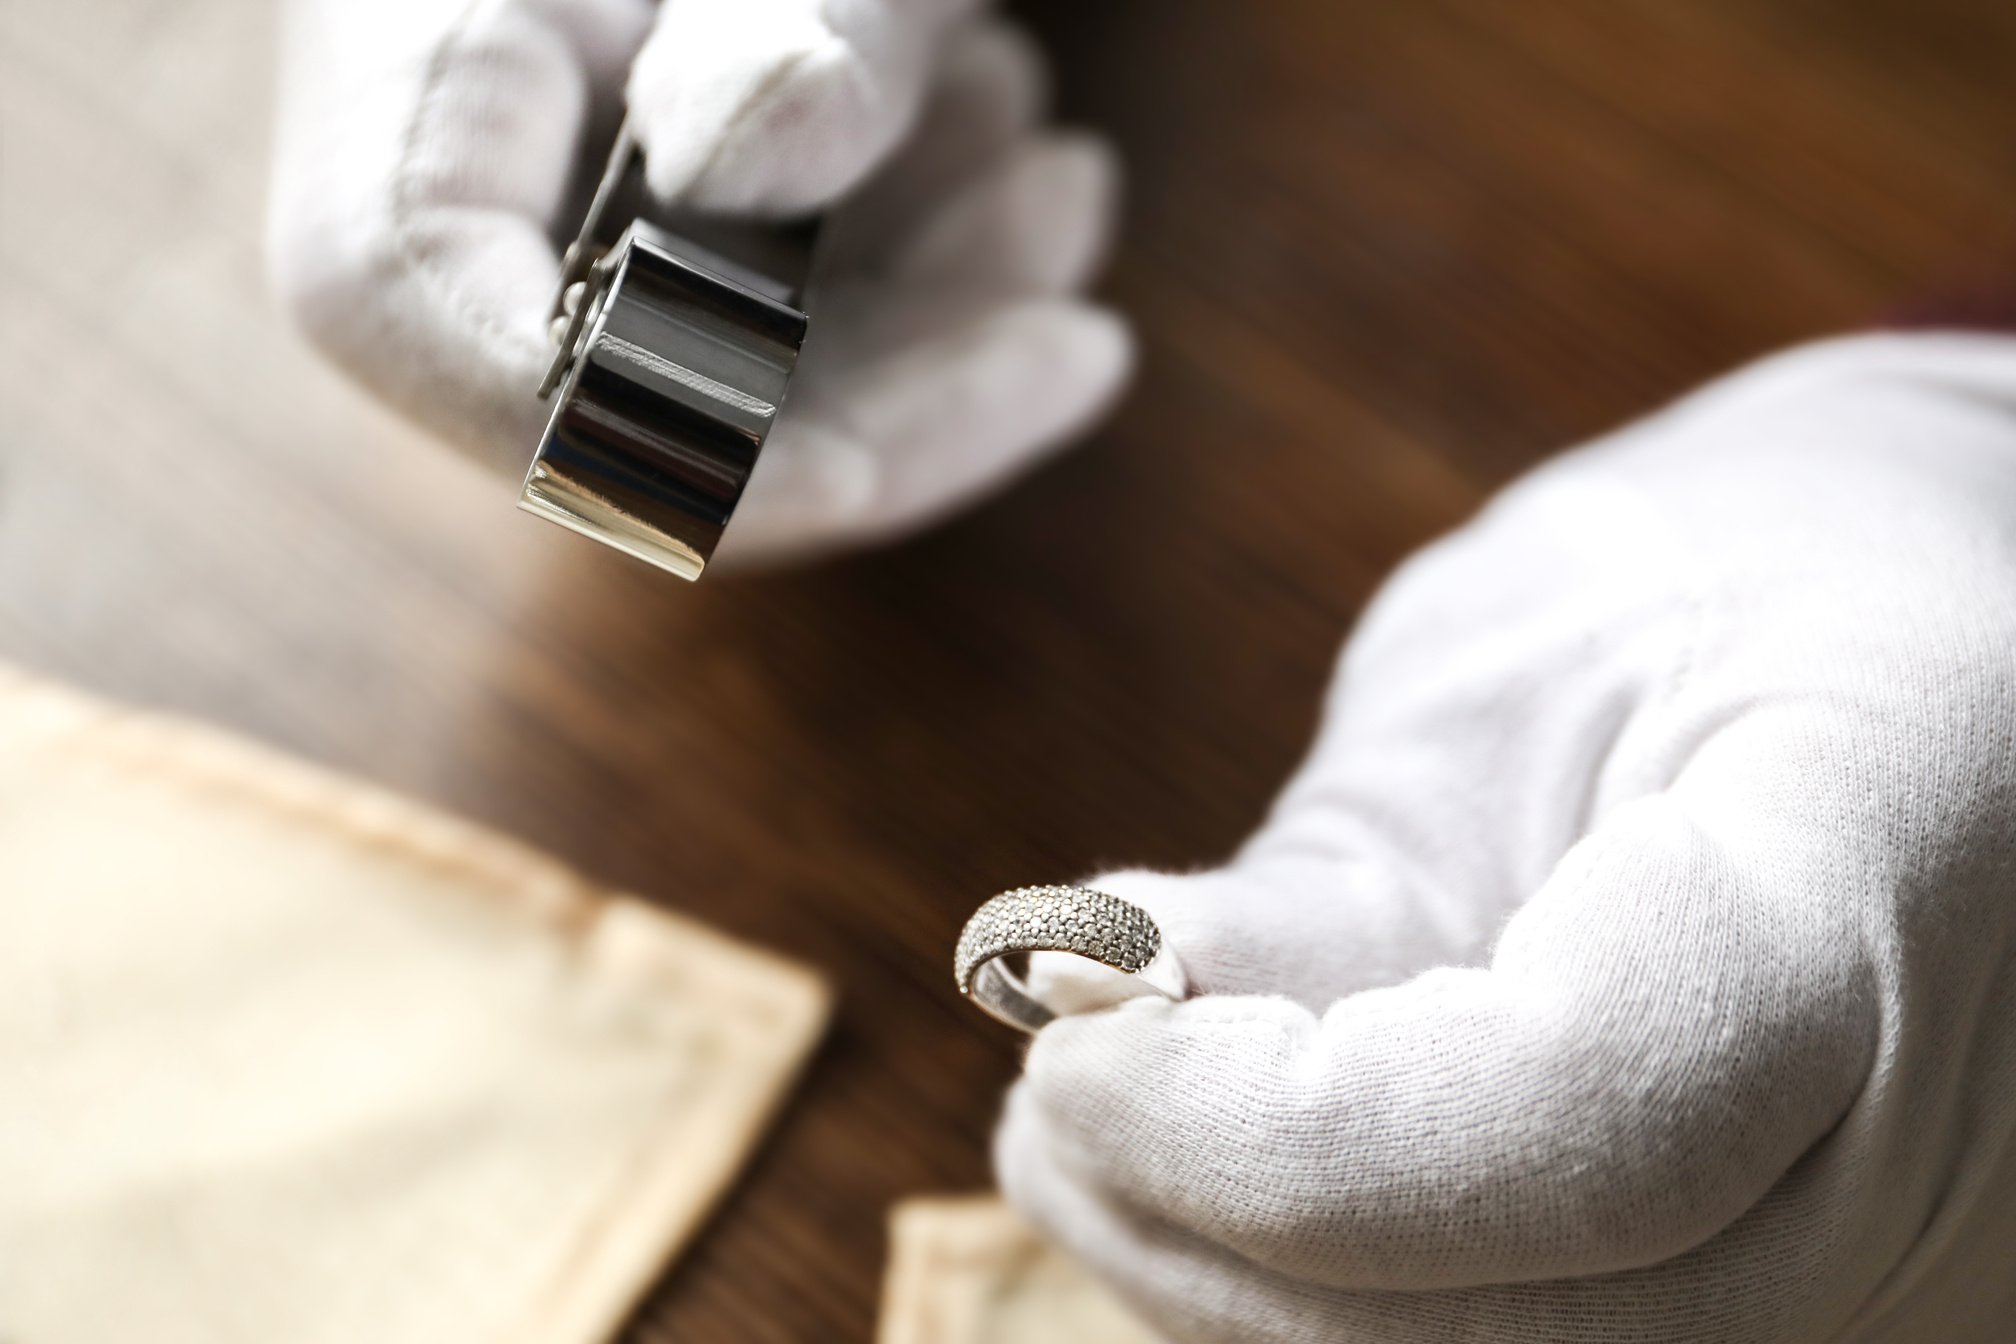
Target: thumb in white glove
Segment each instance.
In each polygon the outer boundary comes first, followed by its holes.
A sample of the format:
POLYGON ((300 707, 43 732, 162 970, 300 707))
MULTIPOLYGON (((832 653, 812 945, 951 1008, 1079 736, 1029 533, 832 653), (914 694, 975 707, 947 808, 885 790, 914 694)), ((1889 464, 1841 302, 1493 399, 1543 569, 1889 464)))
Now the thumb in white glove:
POLYGON ((1041 70, 1027 43, 1001 25, 969 17, 970 0, 613 0, 417 0, 392 7, 294 0, 288 13, 268 252, 275 285, 315 343, 370 389, 461 449, 516 477, 531 457, 547 408, 532 395, 551 353, 546 321, 559 269, 555 246, 589 126, 611 127, 624 85, 654 191, 691 207, 770 214, 804 211, 852 194, 832 222, 801 373, 721 550, 722 558, 770 556, 889 535, 925 523, 994 485, 1085 426, 1109 402, 1127 373, 1131 343, 1118 320, 1075 296, 1097 264, 1113 209, 1113 161, 1098 142, 1039 130, 1041 70))
POLYGON ((972 0, 669 0, 627 79, 627 101, 647 151, 646 172, 659 197, 725 211, 795 214, 825 206, 856 184, 887 156, 915 123, 949 25, 980 7, 972 0))
MULTIPOLYGON (((1770 362, 1535 474, 1393 578, 1346 652, 1319 743, 1263 829, 1223 871, 1189 879, 1125 873, 1092 883, 1149 909, 1178 953, 1198 997, 1177 1005, 1152 997, 1058 1021, 1037 1038, 997 1140, 998 1169, 1009 1195, 1179 1341, 2003 1341, 2016 1314, 2016 341, 1927 336, 1837 342, 1770 362)), ((1115 980, 1047 955, 1037 969, 1045 992, 1091 1007, 1115 980)))

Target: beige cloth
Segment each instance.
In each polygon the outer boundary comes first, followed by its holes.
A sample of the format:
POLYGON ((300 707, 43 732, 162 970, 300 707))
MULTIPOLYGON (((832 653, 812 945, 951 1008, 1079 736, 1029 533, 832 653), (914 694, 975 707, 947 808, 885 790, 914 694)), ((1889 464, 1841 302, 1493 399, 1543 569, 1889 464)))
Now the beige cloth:
POLYGON ((500 1341, 575 1344, 607 1337, 731 1178, 820 1028, 827 996, 810 973, 629 898, 606 896, 549 860, 492 835, 202 729, 120 711, 0 669, 0 1340, 68 1344, 145 1339, 154 1344, 500 1341))
POLYGON ((1155 1337, 1074 1260, 1045 1243, 997 1196, 915 1198, 898 1205, 891 1217, 891 1251, 876 1344, 1155 1344, 1155 1337))

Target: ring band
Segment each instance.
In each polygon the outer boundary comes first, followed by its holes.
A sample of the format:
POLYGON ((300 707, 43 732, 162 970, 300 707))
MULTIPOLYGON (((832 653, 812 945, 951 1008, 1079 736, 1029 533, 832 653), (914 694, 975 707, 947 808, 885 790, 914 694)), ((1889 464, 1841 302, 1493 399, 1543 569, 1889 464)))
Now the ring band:
POLYGON ((1145 984, 1171 998, 1182 998, 1184 982, 1180 968, 1153 919, 1142 908, 1107 893, 1076 886, 1036 886, 1006 891, 985 902, 967 922, 956 947, 954 971, 959 991, 998 1021, 1032 1034, 1058 1015, 1032 994, 1024 980, 1011 972, 1001 959, 1019 953, 1046 951, 1070 953, 1140 978, 1145 984))

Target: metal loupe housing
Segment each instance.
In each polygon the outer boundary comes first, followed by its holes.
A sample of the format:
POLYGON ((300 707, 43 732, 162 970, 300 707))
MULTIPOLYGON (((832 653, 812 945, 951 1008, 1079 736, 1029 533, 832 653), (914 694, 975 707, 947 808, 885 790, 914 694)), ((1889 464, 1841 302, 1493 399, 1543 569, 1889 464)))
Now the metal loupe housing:
POLYGON ((689 580, 702 573, 726 528, 782 406, 808 328, 803 303, 816 225, 771 227, 642 216, 624 202, 643 200, 640 153, 627 129, 621 132, 578 239, 568 250, 554 313, 557 353, 538 395, 555 399, 552 413, 523 485, 519 507, 689 580))

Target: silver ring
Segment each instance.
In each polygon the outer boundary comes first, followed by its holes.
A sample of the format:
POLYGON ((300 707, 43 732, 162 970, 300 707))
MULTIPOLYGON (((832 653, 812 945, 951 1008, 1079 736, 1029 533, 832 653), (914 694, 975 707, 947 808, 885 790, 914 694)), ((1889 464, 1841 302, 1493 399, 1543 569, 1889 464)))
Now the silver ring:
POLYGON ((1186 989, 1181 967, 1153 919, 1142 908, 1109 894, 1078 886, 1040 886, 1011 890, 991 898, 976 911, 962 931, 955 955, 955 979, 961 993, 1002 1023, 1033 1034, 1058 1014, 1031 993, 1024 979, 1012 972, 1002 960, 1016 954, 1047 951, 1073 954, 1139 978, 1147 986, 1172 999, 1181 999, 1186 989))

